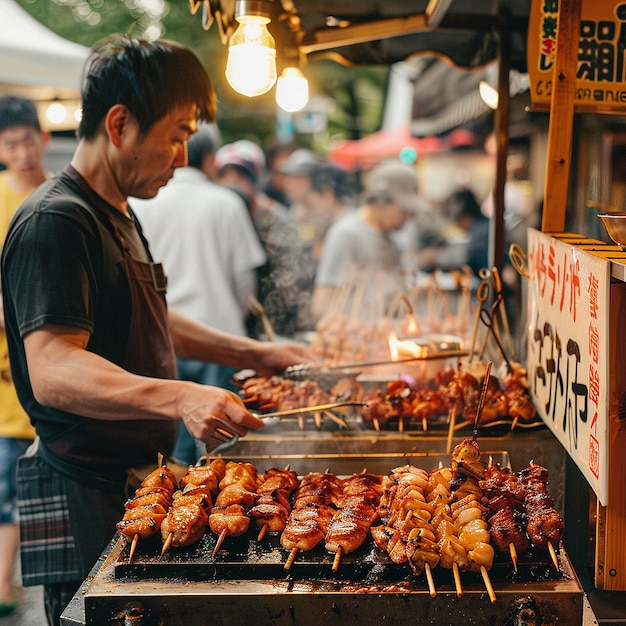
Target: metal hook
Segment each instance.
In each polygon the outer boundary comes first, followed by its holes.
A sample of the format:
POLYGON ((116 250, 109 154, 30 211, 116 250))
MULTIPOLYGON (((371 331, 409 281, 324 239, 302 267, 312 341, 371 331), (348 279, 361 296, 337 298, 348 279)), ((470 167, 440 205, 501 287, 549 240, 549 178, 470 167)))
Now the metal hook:
POLYGON ((512 243, 509 249, 509 258, 512 265, 521 276, 531 279, 532 275, 528 270, 526 254, 518 243, 512 243))
POLYGON ((506 364, 508 372, 513 374, 513 368, 507 356, 496 328, 494 326, 495 321, 493 312, 497 309, 496 301, 499 305, 497 298, 491 312, 484 308, 481 308, 480 313, 480 318, 491 333, 506 364))

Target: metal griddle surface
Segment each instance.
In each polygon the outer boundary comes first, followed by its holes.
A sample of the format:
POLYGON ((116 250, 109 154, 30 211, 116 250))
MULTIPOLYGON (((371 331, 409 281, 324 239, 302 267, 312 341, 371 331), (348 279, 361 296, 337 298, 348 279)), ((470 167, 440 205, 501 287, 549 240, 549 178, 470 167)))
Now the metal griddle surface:
MULTIPOLYGON (((239 538, 227 538, 216 555, 212 556, 217 538, 209 532, 194 546, 187 548, 171 548, 161 557, 161 542, 157 539, 139 545, 133 559, 129 563, 129 548, 125 539, 119 538, 121 551, 114 567, 115 579, 173 578, 199 581, 212 579, 233 580, 292 579, 345 580, 379 582, 397 582, 411 579, 422 580, 424 575, 416 576, 409 566, 395 564, 386 555, 376 548, 370 537, 359 550, 342 555, 337 571, 333 571, 334 554, 329 553, 321 544, 311 551, 299 553, 288 571, 284 566, 290 553, 280 546, 278 533, 269 533, 259 542, 252 530, 239 538)), ((525 582, 562 580, 564 572, 555 568, 546 552, 528 552, 520 556, 516 573, 510 559, 498 555, 490 572, 491 582, 525 582)), ((451 579, 451 572, 442 568, 434 568, 433 576, 442 583, 451 579)), ((481 582, 480 573, 463 572, 463 580, 481 582)))

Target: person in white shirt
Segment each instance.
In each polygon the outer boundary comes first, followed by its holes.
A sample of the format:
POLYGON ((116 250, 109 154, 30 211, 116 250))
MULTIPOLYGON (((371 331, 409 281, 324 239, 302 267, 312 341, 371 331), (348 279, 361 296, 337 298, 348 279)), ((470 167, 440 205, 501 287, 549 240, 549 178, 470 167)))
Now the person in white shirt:
MULTIPOLYGON (((147 200, 132 199, 131 205, 139 220, 155 259, 162 263, 168 279, 168 303, 192 318, 218 329, 242 336, 246 335, 247 298, 257 290, 256 269, 265 263, 266 257, 244 202, 235 192, 209 180, 215 152, 210 130, 205 127, 200 129, 188 140, 188 166, 178 168, 169 184, 161 189, 155 198, 147 200)), ((233 389, 232 376, 235 369, 216 364, 178 359, 180 379, 233 389)), ((199 450, 181 422, 181 431, 173 456, 186 463, 196 463, 199 450)))

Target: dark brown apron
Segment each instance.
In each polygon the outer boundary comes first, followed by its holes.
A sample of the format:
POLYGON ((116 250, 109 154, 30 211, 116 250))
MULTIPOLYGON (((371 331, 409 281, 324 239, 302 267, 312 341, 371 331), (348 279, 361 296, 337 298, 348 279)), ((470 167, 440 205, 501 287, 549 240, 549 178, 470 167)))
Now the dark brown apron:
MULTIPOLYGON (((120 366, 136 375, 172 379, 177 379, 176 357, 167 324, 166 279, 161 264, 140 261, 132 257, 131 251, 111 213, 114 209, 94 192, 78 172, 69 166, 66 171, 79 186, 93 207, 106 215, 114 236, 123 254, 132 303, 127 348, 120 366)), ((107 420, 82 418, 62 435, 44 446, 56 457, 57 467, 65 459, 71 464, 75 459, 84 471, 86 479, 95 478, 117 481, 124 481, 126 469, 156 463, 158 452, 168 457, 173 449, 178 429, 178 422, 171 420, 107 420)), ((79 473, 76 467, 74 477, 79 473)), ((45 448, 42 455, 46 459, 45 448)))
MULTIPOLYGON (((126 469, 150 463, 156 464, 158 451, 168 456, 173 448, 179 424, 173 420, 99 420, 77 417, 77 424, 47 451, 41 444, 37 454, 21 457, 18 467, 18 488, 20 508, 22 574, 25 586, 71 582, 77 584, 85 578, 115 532, 115 525, 124 512, 126 469), (87 450, 94 455, 99 468, 90 473, 83 463, 77 466, 71 462, 87 450), (68 459, 65 472, 58 474, 58 460, 68 459), (110 471, 103 471, 103 463, 111 462, 110 471), (123 461, 127 458, 133 460, 127 465, 123 461)), ((176 378, 177 373, 173 347, 167 328, 167 309, 165 299, 165 279, 161 266, 133 259, 130 249, 111 215, 112 208, 96 195, 72 167, 67 172, 79 185, 92 205, 106 214, 114 236, 123 252, 132 302, 128 344, 121 366, 134 374, 164 378, 176 378)))

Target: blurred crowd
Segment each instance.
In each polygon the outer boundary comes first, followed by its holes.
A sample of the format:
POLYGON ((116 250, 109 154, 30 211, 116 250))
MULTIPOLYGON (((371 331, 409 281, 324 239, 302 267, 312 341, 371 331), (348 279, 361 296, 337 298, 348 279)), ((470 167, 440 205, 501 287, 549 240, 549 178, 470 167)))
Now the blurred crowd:
MULTIPOLYGON (((288 338, 309 343, 324 360, 376 358, 376 338, 387 338, 390 330, 406 334, 416 329, 398 328, 393 323, 415 313, 422 332, 462 332, 470 326, 466 297, 479 283, 489 265, 488 248, 492 197, 480 197, 468 186, 455 188, 444 201, 434 202, 420 189, 417 165, 388 159, 366 170, 349 170, 307 148, 279 142, 264 147, 246 138, 224 144, 215 125, 203 125, 188 142, 188 165, 177 169, 171 182, 150 200, 131 199, 131 205, 150 244, 154 258, 163 263, 168 279, 168 302, 194 319, 232 333, 276 342, 288 338)), ((520 181, 507 183, 505 251, 513 241, 525 248, 526 228, 537 224, 538 217, 520 181)), ((232 389, 233 370, 213 363, 178 361, 180 378, 232 389)), ((519 296, 519 277, 503 258, 503 289, 510 299, 519 296)), ((191 461, 197 457, 198 447, 181 426, 181 436, 175 457, 191 461)))
MULTIPOLYGON (((459 331, 469 326, 465 294, 476 287, 489 269, 488 247, 492 197, 479 197, 469 186, 456 187, 444 201, 434 202, 419 188, 417 165, 388 159, 364 171, 349 170, 307 148, 279 142, 263 147, 246 138, 222 145, 216 126, 202 126, 189 142, 189 162, 153 200, 131 201, 156 257, 164 263, 169 279, 168 296, 170 303, 202 321, 218 328, 267 340, 294 338, 314 343, 322 356, 337 361, 337 343, 350 334, 362 337, 357 343, 371 346, 367 355, 354 349, 343 357, 373 357, 373 335, 386 336, 396 317, 405 318, 406 305, 416 312, 425 332, 459 331), (457 308, 462 307, 463 321, 457 320, 457 308)), ((522 182, 507 182, 505 251, 514 242, 525 248, 526 229, 538 221, 522 182)), ((504 258, 502 262, 503 291, 510 300, 519 295, 519 277, 504 258)), ((227 386, 231 371, 207 376, 206 365, 190 364, 205 373, 192 375, 191 380, 227 386)), ((186 372, 189 364, 180 363, 180 372, 186 372)))

